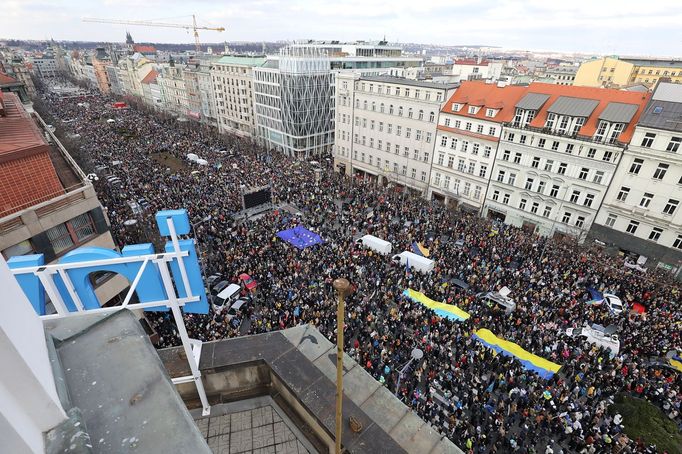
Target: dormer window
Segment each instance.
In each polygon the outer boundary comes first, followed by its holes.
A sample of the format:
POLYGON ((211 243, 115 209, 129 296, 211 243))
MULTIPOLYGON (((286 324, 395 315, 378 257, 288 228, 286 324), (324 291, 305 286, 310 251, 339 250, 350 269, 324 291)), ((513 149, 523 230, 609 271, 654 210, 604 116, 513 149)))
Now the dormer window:
POLYGON ((468 109, 468 113, 471 114, 477 114, 477 113, 480 109, 480 107, 474 106, 470 106, 468 109))
POLYGON ((577 117, 575 121, 571 130, 571 135, 576 136, 579 131, 585 123, 585 117, 577 117))
POLYGON ((609 125, 608 122, 604 121, 605 120, 600 120, 596 131, 594 137, 595 141, 599 142, 603 141, 607 131, 609 125))
POLYGON ((551 130, 553 130, 556 119, 556 114, 552 113, 548 113, 547 119, 546 122, 545 127, 551 130))
POLYGON ((497 110, 496 109, 492 109, 488 108, 487 110, 486 108, 486 117, 490 117, 491 118, 495 116, 497 112, 497 110))
POLYGON ((454 103, 452 106, 452 111, 457 112, 459 112, 462 106, 460 105, 462 104, 454 103))

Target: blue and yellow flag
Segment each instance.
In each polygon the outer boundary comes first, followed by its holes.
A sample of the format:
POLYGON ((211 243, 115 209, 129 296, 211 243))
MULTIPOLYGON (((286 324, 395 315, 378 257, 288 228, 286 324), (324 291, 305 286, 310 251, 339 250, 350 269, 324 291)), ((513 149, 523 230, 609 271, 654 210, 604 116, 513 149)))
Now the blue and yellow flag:
POLYGON ((512 356, 518 359, 525 368, 535 372, 541 377, 545 379, 550 379, 554 374, 560 370, 561 365, 552 362, 529 352, 525 350, 516 343, 498 337, 487 329, 479 329, 474 333, 473 338, 490 348, 506 356, 512 356))
POLYGON ((431 299, 422 293, 412 289, 408 289, 403 292, 404 296, 433 310, 438 315, 441 317, 461 322, 469 319, 471 315, 456 306, 439 302, 431 299))
POLYGON ((412 248, 414 253, 424 257, 429 257, 430 253, 429 249, 422 245, 422 244, 415 241, 415 242, 412 243, 412 248))

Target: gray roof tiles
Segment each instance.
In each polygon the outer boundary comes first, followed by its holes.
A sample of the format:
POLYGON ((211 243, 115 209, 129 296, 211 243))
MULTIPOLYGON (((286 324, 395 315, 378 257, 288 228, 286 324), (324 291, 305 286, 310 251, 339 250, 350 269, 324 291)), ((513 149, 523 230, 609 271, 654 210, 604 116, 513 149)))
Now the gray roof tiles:
POLYGON ((548 112, 557 114, 558 115, 565 115, 575 117, 589 117, 600 102, 597 100, 578 98, 563 96, 561 96, 548 108, 548 112))
POLYGON ((636 113, 639 107, 639 105, 614 102, 610 102, 607 106, 599 115, 599 119, 615 123, 629 123, 636 113))
POLYGON ((528 93, 523 97, 519 101, 514 107, 526 110, 539 110, 550 97, 550 95, 538 93, 528 93))
POLYGON ((652 99, 640 118, 639 123, 640 126, 673 131, 678 132, 682 132, 682 103, 676 102, 671 102, 656 100, 652 99))

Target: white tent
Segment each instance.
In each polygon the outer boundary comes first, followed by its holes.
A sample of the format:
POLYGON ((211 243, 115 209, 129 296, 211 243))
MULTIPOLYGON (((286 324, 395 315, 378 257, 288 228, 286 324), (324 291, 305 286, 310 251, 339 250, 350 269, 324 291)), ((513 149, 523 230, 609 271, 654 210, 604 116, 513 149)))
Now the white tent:
POLYGON ((197 155, 193 153, 188 153, 186 156, 189 161, 195 162, 199 159, 198 155, 197 155))
POLYGON ((200 165, 204 166, 208 165, 208 161, 203 159, 197 159, 195 162, 200 165))

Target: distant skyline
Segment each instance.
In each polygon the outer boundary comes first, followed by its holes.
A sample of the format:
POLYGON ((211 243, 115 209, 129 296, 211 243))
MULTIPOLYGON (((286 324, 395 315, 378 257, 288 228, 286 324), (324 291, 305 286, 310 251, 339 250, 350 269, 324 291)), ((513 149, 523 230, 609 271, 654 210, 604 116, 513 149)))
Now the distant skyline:
POLYGON ((181 29, 86 23, 80 21, 84 17, 181 23, 191 23, 191 14, 197 14, 199 25, 226 28, 226 32, 200 31, 200 41, 208 43, 227 41, 270 41, 303 39, 338 40, 378 40, 386 36, 388 41, 443 45, 479 44, 515 49, 604 54, 682 57, 682 2, 678 0, 652 0, 644 3, 625 0, 575 0, 563 2, 536 0, 375 0, 232 0, 228 2, 164 0, 53 0, 3 0, 0 18, 0 39, 42 39, 123 42, 127 29, 137 42, 193 43, 192 33, 181 29))

